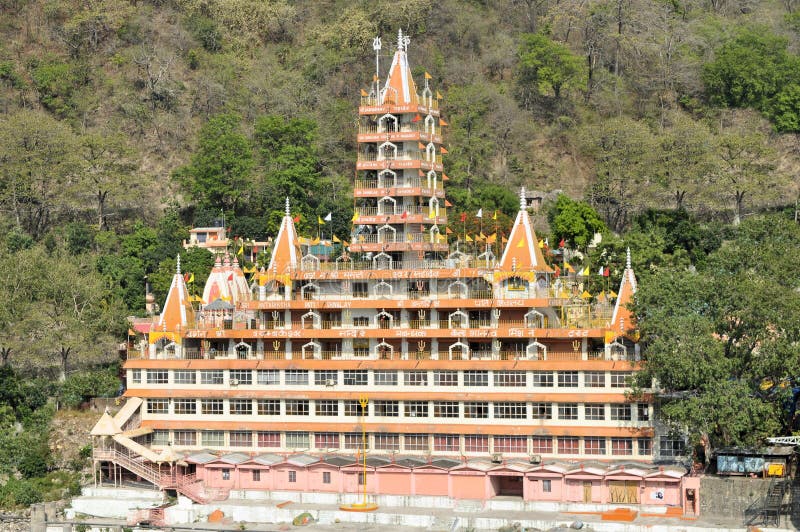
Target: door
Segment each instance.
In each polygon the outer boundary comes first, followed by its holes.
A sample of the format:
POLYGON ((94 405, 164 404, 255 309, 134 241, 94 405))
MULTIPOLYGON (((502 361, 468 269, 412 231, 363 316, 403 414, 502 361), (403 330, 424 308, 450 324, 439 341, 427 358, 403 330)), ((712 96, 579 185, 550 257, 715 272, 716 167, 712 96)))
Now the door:
POLYGON ((639 483, 636 481, 609 481, 610 502, 613 503, 634 504, 638 504, 638 499, 639 483))
POLYGON ((583 502, 588 503, 592 502, 592 481, 583 481, 583 502))

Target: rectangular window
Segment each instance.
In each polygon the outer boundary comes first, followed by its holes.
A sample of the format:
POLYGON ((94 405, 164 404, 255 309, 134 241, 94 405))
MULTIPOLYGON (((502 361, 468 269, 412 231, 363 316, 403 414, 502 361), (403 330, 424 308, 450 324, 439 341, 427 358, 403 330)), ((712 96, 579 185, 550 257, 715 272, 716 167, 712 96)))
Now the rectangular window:
POLYGON ((552 490, 552 481, 549 479, 546 479, 542 480, 542 492, 546 493, 550 493, 552 490))
POLYGON ((200 370, 200 376, 201 384, 206 385, 222 385, 224 382, 224 376, 222 370, 200 370))
POLYGON ((174 370, 174 384, 189 384, 193 385, 196 384, 196 371, 192 370, 174 370))
POLYGON ((347 386, 366 386, 368 382, 368 374, 367 370, 345 370, 343 373, 343 384, 347 386))
POLYGON ((285 415, 290 416, 290 415, 301 416, 309 416, 309 400, 300 400, 292 399, 285 401, 285 415))
POLYGON ((526 386, 526 371, 494 371, 494 386, 499 387, 522 387, 526 386))
POLYGON ((631 372, 611 372, 610 377, 610 383, 611 387, 618 388, 624 388, 628 386, 627 380, 631 377, 631 372))
POLYGON ((169 431, 165 430, 153 430, 152 436, 151 445, 169 445, 169 431))
POLYGON ((433 403, 433 416, 443 418, 459 418, 459 402, 437 402, 439 401, 433 403))
POLYGON ((147 370, 147 384, 166 384, 169 382, 168 377, 169 373, 168 370, 147 370))
POLYGON ((279 385, 280 383, 278 370, 257 370, 256 373, 257 385, 279 385))
POLYGON ((286 385, 308 385, 309 381, 309 374, 308 370, 286 370, 284 376, 286 385))
POLYGON ((545 371, 533 371, 532 374, 532 380, 533 378, 532 387, 553 387, 554 383, 553 372, 545 371))
POLYGON ((637 454, 641 456, 647 456, 652 454, 652 440, 649 438, 637 438, 637 454))
POLYGON ((633 443, 632 438, 611 438, 611 449, 612 455, 633 455, 633 443))
POLYGON ((169 410, 169 401, 166 399, 147 399, 147 412, 151 414, 168 414, 169 410))
POLYGON ((368 298, 368 283, 364 281, 355 281, 351 283, 353 297, 358 298, 368 298))
POLYGON ((434 435, 433 442, 434 451, 443 452, 459 452, 460 448, 460 439, 458 435, 434 435))
POLYGON ((252 399, 231 399, 229 404, 230 414, 233 415, 252 415, 253 411, 252 399))
POLYGON ((264 399, 257 399, 257 411, 258 415, 265 415, 278 416, 281 414, 280 407, 280 400, 264 399))
POLYGON ((293 449, 305 449, 309 448, 309 432, 286 432, 286 447, 293 449))
POLYGON ((488 376, 488 371, 468 370, 464 372, 464 386, 468 387, 472 386, 479 387, 483 387, 488 386, 489 379, 488 376))
POLYGON ((639 403, 637 406, 637 416, 639 421, 650 421, 650 415, 649 404, 643 403, 639 403))
POLYGON ((598 437, 585 437, 584 440, 584 453, 588 455, 606 455, 606 439, 598 437))
POLYGON ((489 440, 488 436, 482 435, 464 435, 464 451, 470 453, 489 453, 489 440))
POLYGON ((381 370, 375 370, 374 373, 374 384, 377 386, 398 386, 398 375, 397 371, 381 370))
POLYGON ((330 432, 321 432, 319 433, 315 433, 314 440, 315 438, 315 447, 320 450, 331 449, 339 449, 339 434, 330 432))
POLYGON ((288 472, 288 482, 291 483, 296 483, 297 478, 296 477, 296 471, 292 470, 291 470, 289 471, 288 472))
POLYGON ((379 450, 399 450, 400 446, 400 441, 399 434, 383 433, 376 433, 374 436, 374 449, 379 450))
POLYGON ((487 402, 464 402, 464 417, 471 419, 485 419, 489 417, 489 407, 487 402))
POLYGON ((231 431, 229 435, 230 442, 230 446, 235 447, 252 447, 252 431, 231 431))
POLYGON ((252 385, 252 370, 230 370, 230 385, 252 385))
POLYGON ((261 431, 257 433, 257 447, 280 448, 280 432, 269 432, 261 431))
POLYGON ((322 475, 322 480, 323 484, 330 484, 331 482, 331 473, 329 472, 323 472, 322 475))
POLYGON ((605 404, 595 404, 589 403, 584 405, 585 419, 595 421, 601 421, 605 420, 605 404))
POLYGON ((552 437, 538 436, 532 436, 532 453, 539 454, 549 454, 553 452, 553 441, 552 437))
POLYGON ((318 416, 338 416, 339 412, 339 404, 337 400, 315 400, 315 414, 318 416))
POLYGON ((558 418, 561 420, 578 420, 578 405, 575 403, 558 403, 558 418))
MULTIPOLYGON (((344 449, 353 450, 358 449, 362 449, 364 445, 362 433, 344 433, 344 449)), ((367 439, 367 448, 369 448, 368 443, 367 439)))
POLYGON ((578 387, 578 371, 557 371, 558 383, 558 387, 578 387))
POLYGON ((142 370, 140 369, 133 369, 135 370, 131 370, 131 382, 134 384, 140 384, 142 381, 142 370))
POLYGON ((220 399, 204 399, 200 401, 201 407, 201 414, 206 415, 224 415, 224 401, 220 399))
POLYGON ((659 452, 661 457, 670 458, 681 457, 685 455, 685 443, 683 439, 669 436, 661 436, 659 442, 659 452))
POLYGON ((173 404, 174 414, 192 415, 196 414, 197 410, 196 401, 193 399, 174 399, 173 404))
POLYGON ((257 469, 253 469, 255 470, 252 470, 252 478, 253 482, 260 482, 261 480, 261 470, 257 469))
POLYGON ((434 371, 433 375, 434 381, 434 386, 458 386, 458 371, 434 371))
POLYGON ((559 436, 557 440, 558 442, 558 453, 560 454, 575 455, 579 454, 579 438, 575 437, 567 436, 559 436))
POLYGON ((224 447, 224 431, 201 431, 201 443, 203 446, 214 447, 224 447))
MULTIPOLYGON (((355 400, 346 400, 343 402, 344 406, 344 416, 362 416, 362 408, 359 402, 355 400)), ((369 405, 368 405, 364 412, 364 415, 368 415, 369 409, 369 405)))
POLYGON ((230 480, 230 469, 226 468, 221 470, 222 478, 222 480, 230 480))
POLYGON ((196 432, 194 431, 182 430, 184 431, 178 430, 180 431, 174 431, 174 442, 176 446, 196 446, 196 432))
POLYGON ((404 450, 409 451, 429 451, 429 434, 404 434, 403 440, 404 450))
POLYGON ((397 401, 377 400, 373 402, 373 415, 379 417, 399 417, 399 402, 397 401))
POLYGON ((552 405, 549 403, 532 403, 532 419, 552 419, 552 405))
POLYGON ((588 371, 584 373, 585 385, 586 387, 599 388, 605 387, 606 383, 606 376, 605 372, 599 371, 588 371))
POLYGON ((631 421, 631 404, 621 404, 615 403, 611 405, 611 415, 610 419, 616 421, 631 421))
POLYGON ((404 384, 407 386, 427 386, 427 371, 404 371, 404 384))
POLYGON ((359 472, 358 475, 358 485, 361 486, 365 485, 365 473, 363 472, 359 472))
POLYGON ((405 401, 404 406, 405 417, 428 417, 428 402, 424 401, 405 401))
POLYGON ((315 385, 324 386, 332 386, 338 384, 338 371, 332 370, 315 370, 314 373, 315 385))
POLYGON ((494 436, 494 452, 501 453, 527 453, 527 437, 523 436, 494 436))
POLYGON ((518 402, 499 402, 494 404, 494 417, 498 419, 523 419, 527 418, 527 412, 526 403, 518 402))

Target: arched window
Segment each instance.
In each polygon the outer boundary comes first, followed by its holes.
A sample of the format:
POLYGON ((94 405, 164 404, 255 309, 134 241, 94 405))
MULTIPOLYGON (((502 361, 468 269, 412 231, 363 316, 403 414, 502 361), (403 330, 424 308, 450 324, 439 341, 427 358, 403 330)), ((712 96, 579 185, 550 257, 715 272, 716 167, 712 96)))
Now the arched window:
POLYGON ((376 327, 383 329, 393 328, 393 323, 394 317, 389 313, 383 310, 375 316, 374 321, 376 327))
POLYGON ((380 117, 378 121, 378 132, 393 132, 398 131, 398 118, 391 114, 387 114, 380 117))
POLYGON ((378 359, 392 359, 394 354, 394 347, 390 344, 382 340, 382 341, 375 346, 375 354, 378 359))
POLYGON ((452 345, 448 348, 449 360, 465 360, 469 359, 469 346, 465 343, 460 340, 452 345))
POLYGON ((448 315, 448 328, 452 329, 455 328, 469 328, 469 319, 467 314, 461 310, 456 310, 458 311, 453 312, 448 315))
POLYGON ((305 314, 301 316, 301 327, 304 329, 319 329, 321 326, 321 316, 316 311, 310 311, 305 314))
POLYGON ((301 351, 303 359, 321 359, 321 346, 318 342, 314 341, 310 341, 302 346, 301 351))
POLYGON ((392 256, 386 253, 382 252, 373 257, 373 268, 377 270, 383 270, 392 269, 393 265, 393 261, 392 256))
POLYGON ((393 215, 397 213, 396 208, 397 203, 395 199, 389 196, 384 196, 378 200, 378 207, 377 211, 378 215, 393 215))
POLYGON ((313 300, 318 298, 320 290, 318 285, 312 283, 307 283, 301 287, 301 295, 302 299, 307 300, 313 300))
POLYGON ((394 171, 387 169, 381 171, 378 175, 378 188, 389 188, 397 186, 397 175, 394 171))
POLYGON ((527 358, 534 360, 547 360, 547 349, 545 345, 533 339, 526 348, 526 354, 527 358))
POLYGON ((449 299, 467 298, 468 289, 467 285, 461 281, 454 281, 449 284, 447 290, 447 294, 449 299))
POLYGON ((251 358, 252 346, 244 342, 240 342, 234 346, 236 354, 237 359, 246 359, 251 358))
POLYGON ((378 230, 378 243, 392 243, 396 242, 396 229, 391 226, 387 224, 382 226, 378 230))
POLYGON ((546 328, 546 320, 544 315, 534 309, 532 309, 524 315, 525 327, 530 328, 546 328))

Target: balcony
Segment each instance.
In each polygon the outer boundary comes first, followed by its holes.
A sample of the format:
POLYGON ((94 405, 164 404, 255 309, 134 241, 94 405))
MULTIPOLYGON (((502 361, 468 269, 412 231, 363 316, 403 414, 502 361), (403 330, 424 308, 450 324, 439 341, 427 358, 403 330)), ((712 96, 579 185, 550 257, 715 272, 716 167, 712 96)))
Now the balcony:
MULTIPOLYGON (((381 182, 377 179, 355 179, 354 186, 355 189, 380 189, 384 191, 388 190, 390 193, 386 195, 393 195, 391 192, 396 189, 409 188, 422 188, 438 190, 443 190, 443 184, 441 179, 433 180, 432 179, 430 185, 427 178, 409 178, 405 179, 401 179, 392 184, 388 179, 381 182)), ((414 214, 426 214, 422 207, 414 214)), ((363 215, 369 213, 359 209, 359 213, 363 215)), ((409 206, 407 209, 410 214, 413 207, 409 206)), ((375 212, 371 214, 384 214, 375 212)))
POLYGON ((442 159, 441 155, 436 155, 432 158, 428 158, 426 151, 398 151, 396 155, 383 155, 373 152, 369 153, 359 152, 357 158, 357 162, 390 161, 421 161, 431 163, 442 164, 442 159))
POLYGON ((399 113, 416 112, 425 113, 429 109, 433 111, 438 111, 439 107, 438 100, 431 98, 425 98, 416 93, 416 98, 420 103, 417 105, 394 105, 391 101, 383 102, 379 96, 362 96, 360 102, 360 107, 367 108, 359 110, 364 114, 382 114, 388 112, 399 113))

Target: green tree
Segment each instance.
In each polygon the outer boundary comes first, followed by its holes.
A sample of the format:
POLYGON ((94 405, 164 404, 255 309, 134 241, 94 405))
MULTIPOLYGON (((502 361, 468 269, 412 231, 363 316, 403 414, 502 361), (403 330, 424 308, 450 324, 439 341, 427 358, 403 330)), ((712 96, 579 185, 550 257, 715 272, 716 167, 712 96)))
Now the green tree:
POLYGON ((542 33, 522 34, 518 55, 519 59, 515 75, 518 96, 524 107, 529 109, 537 96, 543 96, 552 93, 556 100, 560 100, 563 89, 576 88, 585 84, 586 69, 584 61, 581 57, 576 55, 564 44, 555 42, 542 33))
POLYGON ((563 237, 572 247, 586 249, 596 233, 604 233, 608 230, 605 224, 594 209, 588 203, 573 200, 561 193, 555 202, 550 207, 547 212, 548 221, 553 235, 553 242, 559 242, 563 237))

